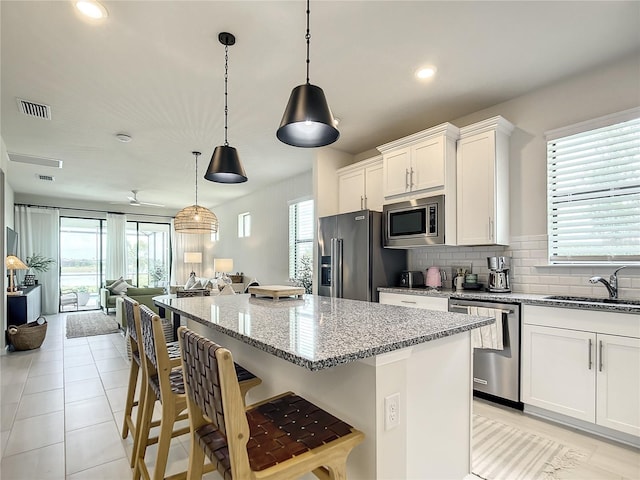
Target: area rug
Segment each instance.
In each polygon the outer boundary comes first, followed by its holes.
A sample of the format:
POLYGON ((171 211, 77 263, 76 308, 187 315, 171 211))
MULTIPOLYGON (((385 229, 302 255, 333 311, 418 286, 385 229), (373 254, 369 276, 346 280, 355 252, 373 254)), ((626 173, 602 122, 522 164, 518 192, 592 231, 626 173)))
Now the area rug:
POLYGON ((118 324, 113 317, 107 315, 102 312, 97 311, 95 312, 88 312, 68 314, 66 318, 66 338, 75 338, 115 333, 119 332, 119 328, 118 324))
POLYGON ((543 479, 548 480, 557 479, 560 471, 570 470, 587 458, 587 454, 576 449, 570 448, 555 441, 538 435, 522 431, 514 427, 474 414, 473 423, 472 454, 472 473, 486 480, 526 480, 543 479))

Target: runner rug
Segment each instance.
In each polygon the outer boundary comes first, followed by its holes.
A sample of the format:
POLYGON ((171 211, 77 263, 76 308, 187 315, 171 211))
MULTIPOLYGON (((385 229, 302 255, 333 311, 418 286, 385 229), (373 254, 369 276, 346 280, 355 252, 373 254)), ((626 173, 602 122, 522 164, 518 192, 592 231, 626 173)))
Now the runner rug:
POLYGON ((88 312, 68 314, 66 318, 66 338, 75 338, 115 333, 119 332, 119 328, 118 324, 112 316, 107 315, 99 311, 94 312, 88 312))
POLYGON ((472 457, 472 473, 486 480, 528 480, 541 479, 550 480, 557 479, 559 472, 570 470, 578 465, 587 458, 587 453, 566 446, 547 438, 528 432, 524 432, 514 427, 474 414, 473 419, 472 457))

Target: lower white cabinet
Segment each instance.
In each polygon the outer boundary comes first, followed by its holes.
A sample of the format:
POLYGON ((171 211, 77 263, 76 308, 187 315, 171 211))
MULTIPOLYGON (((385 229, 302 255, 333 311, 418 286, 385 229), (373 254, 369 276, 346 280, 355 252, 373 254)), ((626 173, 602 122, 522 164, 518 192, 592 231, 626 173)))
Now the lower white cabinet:
POLYGON ((525 305, 523 310, 522 357, 522 390, 521 395, 523 403, 640 437, 640 320, 637 315, 618 313, 531 306, 525 305))
POLYGON ((384 292, 380 292, 379 297, 379 303, 384 304, 389 304, 416 308, 420 308, 439 311, 448 311, 448 299, 444 297, 440 297, 420 295, 403 294, 384 292))

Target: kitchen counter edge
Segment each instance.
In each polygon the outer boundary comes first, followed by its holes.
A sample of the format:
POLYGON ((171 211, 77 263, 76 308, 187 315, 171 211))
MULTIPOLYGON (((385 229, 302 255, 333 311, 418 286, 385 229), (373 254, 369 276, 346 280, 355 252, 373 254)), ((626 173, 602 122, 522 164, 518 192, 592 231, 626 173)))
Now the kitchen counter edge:
POLYGON ((423 288, 379 287, 378 290, 380 292, 426 296, 467 300, 489 301, 493 302, 514 303, 543 306, 565 308, 588 310, 595 310, 625 313, 636 313, 640 314, 640 306, 618 304, 596 303, 578 302, 544 298, 548 295, 517 293, 497 293, 477 291, 470 290, 466 291, 449 290, 445 289, 435 290, 423 288))

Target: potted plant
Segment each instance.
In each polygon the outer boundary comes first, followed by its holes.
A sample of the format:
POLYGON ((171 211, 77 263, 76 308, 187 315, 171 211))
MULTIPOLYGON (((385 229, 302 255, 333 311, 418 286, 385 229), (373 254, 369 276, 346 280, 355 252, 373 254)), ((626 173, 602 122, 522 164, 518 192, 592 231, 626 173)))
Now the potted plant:
POLYGON ((28 256, 26 260, 26 264, 29 268, 28 272, 25 276, 24 285, 32 285, 37 284, 37 279, 35 279, 35 274, 32 272, 47 272, 51 265, 55 263, 55 260, 40 254, 35 254, 35 252, 32 256, 28 256))

